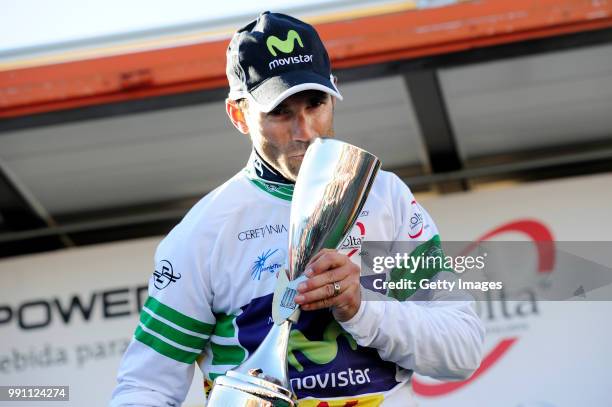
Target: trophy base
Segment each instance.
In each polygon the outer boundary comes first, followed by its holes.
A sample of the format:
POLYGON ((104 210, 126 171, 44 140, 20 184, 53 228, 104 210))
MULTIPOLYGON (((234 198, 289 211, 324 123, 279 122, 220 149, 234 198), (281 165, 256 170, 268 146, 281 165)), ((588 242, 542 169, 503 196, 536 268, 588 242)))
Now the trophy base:
POLYGON ((291 391, 265 379, 254 377, 231 371, 228 371, 226 375, 216 378, 208 400, 207 405, 218 407, 297 407, 297 403, 291 391))

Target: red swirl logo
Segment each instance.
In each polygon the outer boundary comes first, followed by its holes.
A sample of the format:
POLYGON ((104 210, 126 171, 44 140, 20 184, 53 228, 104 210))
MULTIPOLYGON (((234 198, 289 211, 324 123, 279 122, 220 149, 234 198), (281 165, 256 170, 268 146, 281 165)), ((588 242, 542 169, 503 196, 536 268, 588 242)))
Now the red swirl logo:
MULTIPOLYGON (((506 233, 515 232, 525 235, 535 244, 538 257, 537 273, 547 273, 552 272, 555 262, 554 238, 548 227, 539 221, 526 219, 528 220, 519 220, 502 225, 483 235, 478 238, 463 251, 464 254, 470 252, 481 242, 490 239, 495 236, 506 233)), ((503 357, 518 340, 518 337, 508 337, 500 340, 497 344, 484 358, 480 366, 472 376, 467 380, 456 382, 448 382, 432 384, 422 382, 413 376, 412 382, 413 388, 416 394, 427 397, 433 397, 445 395, 457 390, 465 386, 474 381, 485 373, 503 357)))

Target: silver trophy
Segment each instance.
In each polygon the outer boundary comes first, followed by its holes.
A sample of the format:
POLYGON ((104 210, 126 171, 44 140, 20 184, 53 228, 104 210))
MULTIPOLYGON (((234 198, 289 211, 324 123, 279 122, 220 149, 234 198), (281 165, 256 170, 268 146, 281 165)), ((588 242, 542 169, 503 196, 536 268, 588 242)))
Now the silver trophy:
POLYGON ((288 375, 287 358, 288 341, 292 324, 299 319, 299 308, 293 300, 297 293, 294 287, 306 278, 302 275, 310 259, 323 248, 337 248, 352 228, 364 204, 380 164, 378 158, 364 150, 338 140, 318 138, 310 145, 304 157, 293 193, 290 218, 288 261, 288 271, 280 273, 274 295, 273 308, 274 325, 257 350, 242 364, 215 379, 207 405, 213 407, 258 407, 297 406, 296 397, 292 390, 288 375))

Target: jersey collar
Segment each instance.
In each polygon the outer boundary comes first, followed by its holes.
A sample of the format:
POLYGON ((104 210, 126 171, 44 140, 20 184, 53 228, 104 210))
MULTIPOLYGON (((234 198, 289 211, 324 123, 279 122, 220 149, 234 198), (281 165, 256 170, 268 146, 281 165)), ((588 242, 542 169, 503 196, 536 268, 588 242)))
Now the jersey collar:
POLYGON ((283 200, 291 201, 294 187, 294 183, 284 177, 270 165, 254 149, 244 170, 247 177, 255 186, 267 193, 283 200))

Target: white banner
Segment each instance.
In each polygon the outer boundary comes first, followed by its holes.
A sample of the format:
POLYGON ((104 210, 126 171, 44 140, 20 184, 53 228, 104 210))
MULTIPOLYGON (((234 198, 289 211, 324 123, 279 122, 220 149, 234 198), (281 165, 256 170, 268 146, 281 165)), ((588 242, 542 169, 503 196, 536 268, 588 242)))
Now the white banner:
MULTIPOLYGON (((487 328, 485 358, 479 371, 468 382, 440 383, 417 375, 414 380, 414 389, 423 407, 455 406, 542 407, 583 406, 612 406, 612 393, 609 387, 609 374, 612 364, 609 342, 612 337, 612 326, 609 322, 612 311, 612 302, 588 301, 604 292, 609 299, 610 287, 603 287, 573 301, 555 302, 520 302, 500 301, 479 304, 479 312, 487 328)), ((442 241, 504 240, 569 242, 612 241, 612 174, 521 185, 500 190, 479 191, 420 201, 439 225, 442 241)), ((588 258, 608 267, 612 267, 612 255, 602 250, 588 252, 588 258)), ((534 261, 531 268, 534 274, 545 274, 534 261)), ((590 245, 580 244, 581 251, 590 245)))
MULTIPOLYGON (((122 354, 136 327, 139 308, 146 298, 146 284, 153 270, 153 254, 160 237, 5 259, 0 262, 0 385, 70 385, 70 403, 54 402, 58 406, 106 406, 115 383, 116 371, 122 354)), ((478 375, 464 383, 439 383, 423 377, 415 377, 415 390, 422 406, 510 406, 514 407, 609 406, 612 399, 608 385, 612 354, 608 345, 612 332, 609 321, 612 303, 583 301, 558 303, 500 302, 480 306, 480 312, 488 328, 486 359, 478 375)), ((444 240, 476 240, 490 233, 490 238, 531 240, 536 236, 568 241, 612 241, 612 174, 527 184, 505 189, 473 192, 420 201, 437 222, 444 240)), ((201 374, 196 376, 185 406, 203 405, 201 374)), ((612 257, 603 253, 600 262, 612 268, 612 257)), ((49 403, 27 403, 29 407, 49 403)))
MULTIPOLYGON (((160 237, 148 239, 101 245, 36 255, 10 258, 0 262, 0 275, 2 279, 0 302, 0 385, 70 385, 70 403, 54 402, 56 406, 106 406, 115 385, 116 373, 120 359, 136 327, 140 308, 147 296, 147 283, 153 269, 153 254, 160 237)), ((199 378, 199 386, 194 386, 186 405, 202 405, 202 386, 199 378)), ((0 402, 0 406, 7 405, 26 405, 21 403, 0 402)), ((48 402, 28 404, 47 406, 48 402)))

